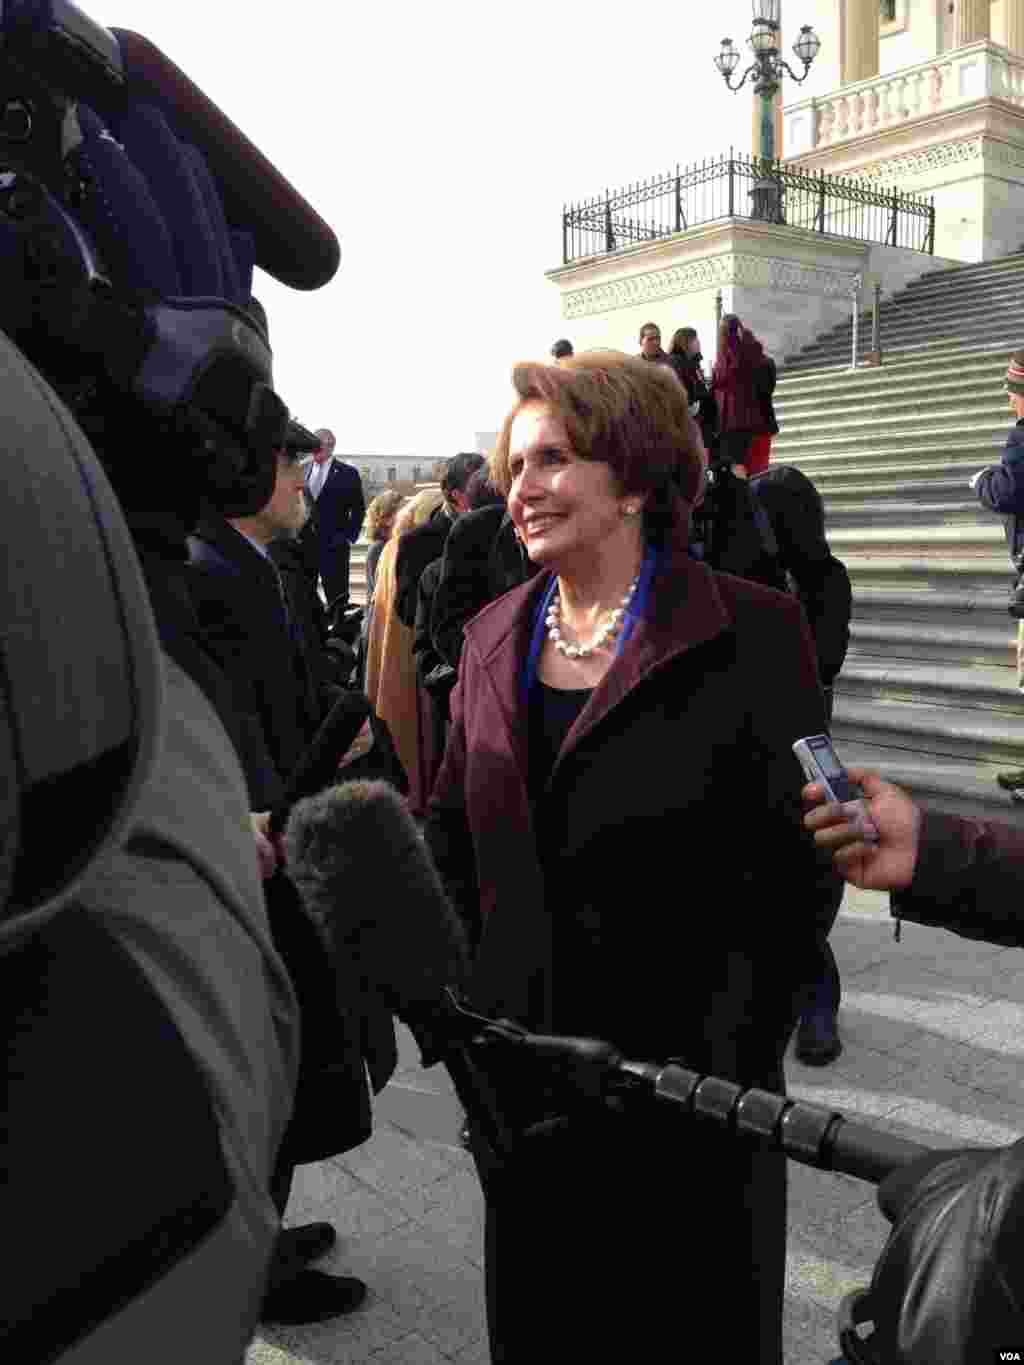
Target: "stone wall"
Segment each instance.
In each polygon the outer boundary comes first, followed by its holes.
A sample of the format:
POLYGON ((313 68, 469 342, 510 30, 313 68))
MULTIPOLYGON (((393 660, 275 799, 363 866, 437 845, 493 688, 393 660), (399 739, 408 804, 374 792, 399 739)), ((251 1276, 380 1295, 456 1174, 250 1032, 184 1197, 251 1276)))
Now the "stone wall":
POLYGON ((901 248, 884 247, 794 228, 733 219, 646 245, 562 267, 547 273, 561 291, 564 330, 577 350, 605 346, 637 353, 639 328, 648 320, 658 323, 666 345, 676 327, 694 326, 701 337, 705 357, 712 358, 715 348, 714 329, 718 294, 724 312, 735 312, 761 337, 770 353, 779 358, 791 354, 849 316, 855 279, 867 273, 879 273, 885 297, 903 287, 910 279, 957 262, 901 248))

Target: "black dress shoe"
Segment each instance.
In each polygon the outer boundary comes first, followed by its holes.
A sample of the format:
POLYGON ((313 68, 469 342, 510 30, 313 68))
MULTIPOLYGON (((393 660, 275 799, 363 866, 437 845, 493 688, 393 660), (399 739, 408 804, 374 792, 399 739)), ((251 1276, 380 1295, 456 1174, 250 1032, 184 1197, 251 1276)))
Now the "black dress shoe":
POLYGON ((841 1055, 843 1048, 838 1032, 836 1015, 829 1013, 814 1013, 801 1018, 797 1034, 795 1054, 798 1061, 808 1066, 824 1066, 834 1061, 841 1055))
POLYGON ((300 1266, 305 1265, 326 1255, 336 1245, 337 1235, 332 1225, 326 1222, 319 1222, 283 1230, 279 1233, 274 1255, 287 1262, 293 1262, 300 1266))
POLYGON ((367 1287, 361 1280, 351 1277, 334 1277, 320 1271, 306 1269, 299 1272, 296 1276, 269 1289, 264 1297, 261 1313, 261 1322, 288 1325, 296 1325, 322 1322, 352 1312, 362 1304, 367 1294, 367 1287))

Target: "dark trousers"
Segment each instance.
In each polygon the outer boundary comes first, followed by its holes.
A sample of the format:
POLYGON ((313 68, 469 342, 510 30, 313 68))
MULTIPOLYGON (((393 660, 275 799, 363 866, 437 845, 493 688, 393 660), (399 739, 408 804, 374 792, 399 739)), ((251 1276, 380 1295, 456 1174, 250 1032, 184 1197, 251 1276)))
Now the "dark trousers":
POLYGON ((841 999, 841 982, 838 967, 831 947, 827 938, 817 946, 817 970, 811 983, 805 990, 802 1001, 801 1018, 824 1014, 835 1015, 838 1011, 841 999))
POLYGON ((322 556, 321 563, 321 576, 328 605, 329 614, 333 619, 338 608, 343 608, 348 604, 350 588, 350 568, 351 546, 347 542, 322 556))

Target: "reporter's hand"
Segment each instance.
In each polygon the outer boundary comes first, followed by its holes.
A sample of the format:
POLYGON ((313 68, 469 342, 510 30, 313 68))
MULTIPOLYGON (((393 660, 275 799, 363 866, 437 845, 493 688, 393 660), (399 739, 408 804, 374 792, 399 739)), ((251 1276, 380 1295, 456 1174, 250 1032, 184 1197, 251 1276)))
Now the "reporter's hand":
POLYGON ((846 881, 861 889, 887 891, 903 889, 911 883, 918 856, 921 810, 902 789, 863 769, 851 768, 848 776, 864 790, 867 810, 880 836, 877 844, 866 844, 857 828, 846 818, 840 805, 833 803, 824 804, 825 794, 822 784, 813 783, 803 788, 804 801, 814 807, 804 816, 804 825, 813 832, 816 845, 831 853, 837 870, 846 881))
POLYGON ((256 845, 262 879, 266 880, 274 875, 281 859, 269 835, 270 811, 250 814, 250 822, 256 845))

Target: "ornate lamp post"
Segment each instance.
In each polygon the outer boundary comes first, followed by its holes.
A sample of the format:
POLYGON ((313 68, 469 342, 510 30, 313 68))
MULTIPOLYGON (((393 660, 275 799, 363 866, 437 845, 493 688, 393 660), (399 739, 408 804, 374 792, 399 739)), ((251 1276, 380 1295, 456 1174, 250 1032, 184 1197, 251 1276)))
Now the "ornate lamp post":
POLYGON ((821 46, 820 40, 810 25, 803 25, 792 50, 803 65, 803 73, 798 77, 780 54, 781 0, 752 0, 753 19, 748 44, 755 58, 736 85, 731 78, 741 59, 741 54, 728 37, 722 40, 720 52, 713 61, 731 91, 738 92, 752 76, 753 90, 760 98, 760 145, 756 154, 762 165, 762 178, 756 181, 751 196, 754 202, 753 217, 774 222, 783 222, 779 184, 770 176, 771 164, 775 159, 775 121, 774 100, 785 73, 799 84, 806 79, 809 69, 821 46))

